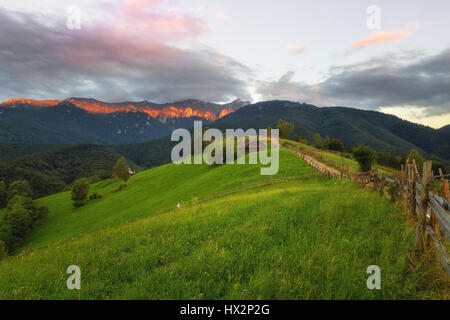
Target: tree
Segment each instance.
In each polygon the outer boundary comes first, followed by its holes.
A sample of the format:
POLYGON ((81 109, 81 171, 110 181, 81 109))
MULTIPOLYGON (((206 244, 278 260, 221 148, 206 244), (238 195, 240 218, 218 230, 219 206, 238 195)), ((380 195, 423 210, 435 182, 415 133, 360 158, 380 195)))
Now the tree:
POLYGON ((26 234, 32 228, 33 224, 33 220, 32 211, 27 209, 23 207, 19 204, 16 204, 11 210, 7 210, 2 217, 0 224, 0 237, 4 244, 8 252, 11 253, 15 250, 22 244, 26 234))
POLYGON ((130 175, 129 171, 128 166, 124 157, 123 156, 119 158, 113 168, 113 172, 116 176, 117 177, 126 182, 129 179, 130 175))
POLYGON ((325 149, 329 149, 329 148, 330 141, 329 136, 326 136, 323 142, 323 148, 325 149))
POLYGON ((364 145, 363 145, 358 146, 354 151, 354 158, 358 161, 360 168, 362 172, 366 172, 370 171, 375 160, 375 151, 369 147, 364 145))
POLYGON ((33 195, 31 187, 27 180, 16 180, 10 184, 8 192, 8 201, 16 195, 21 195, 23 196, 32 198, 33 195))
POLYGON ((7 204, 8 196, 5 183, 2 181, 0 181, 0 209, 5 208, 7 204))
POLYGON ((339 151, 344 151, 344 145, 340 139, 334 138, 334 140, 333 138, 329 144, 329 148, 330 150, 339 151))
POLYGON ((86 178, 82 178, 75 181, 72 188, 72 198, 74 207, 80 207, 84 205, 88 195, 89 191, 89 184, 86 178))
POLYGON ((279 134, 280 138, 288 139, 292 133, 292 132, 294 129, 294 125, 282 119, 279 119, 277 125, 277 129, 279 129, 279 134))
POLYGON ((410 164, 413 163, 413 158, 420 173, 421 171, 422 173, 423 164, 425 161, 424 157, 420 154, 418 150, 414 149, 413 148, 407 156, 408 159, 409 157, 409 162, 410 164))
POLYGON ((323 146, 323 141, 321 135, 319 133, 315 133, 314 136, 314 138, 313 143, 316 148, 322 148, 323 146))

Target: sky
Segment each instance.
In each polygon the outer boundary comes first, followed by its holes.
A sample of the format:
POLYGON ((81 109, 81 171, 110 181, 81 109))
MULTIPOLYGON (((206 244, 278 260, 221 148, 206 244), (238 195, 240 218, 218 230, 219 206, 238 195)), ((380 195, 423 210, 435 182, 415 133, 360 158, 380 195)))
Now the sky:
POLYGON ((184 99, 197 99, 215 102, 227 102, 238 98, 253 102, 278 99, 310 103, 320 107, 345 106, 394 114, 404 119, 438 128, 450 123, 450 1, 394 0, 319 0, 313 1, 291 0, 76 0, 0 0, 0 101, 15 98, 44 99, 63 99, 69 97, 88 97, 108 102, 135 101, 171 102, 184 99))

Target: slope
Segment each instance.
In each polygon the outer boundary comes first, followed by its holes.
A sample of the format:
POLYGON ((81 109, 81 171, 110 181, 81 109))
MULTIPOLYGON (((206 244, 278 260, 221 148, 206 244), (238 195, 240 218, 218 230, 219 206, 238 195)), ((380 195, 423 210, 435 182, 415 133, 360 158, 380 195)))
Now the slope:
MULTIPOLYGON (((175 199, 207 192, 255 179, 254 168, 247 166, 224 166, 207 170, 200 165, 191 176, 181 168, 169 165, 151 170, 130 182, 129 187, 116 194, 108 194, 104 199, 98 200, 96 208, 104 213, 99 219, 120 215, 124 223, 124 206, 132 206, 134 214, 128 210, 127 217, 142 217, 136 221, 122 224, 88 233, 88 225, 84 226, 84 236, 60 242, 61 237, 47 239, 48 247, 19 254, 0 263, 0 297, 7 299, 266 299, 375 299, 446 298, 446 282, 430 273, 436 265, 422 263, 411 269, 408 259, 414 239, 414 226, 405 222, 400 210, 373 192, 359 189, 353 182, 313 177, 247 190, 189 207, 173 208, 175 199), (171 202, 172 211, 153 216, 151 201, 137 204, 140 196, 152 197, 158 191, 151 188, 161 174, 178 176, 179 186, 169 180, 168 185, 178 189, 176 198, 168 192, 158 194, 165 199, 158 204, 163 207, 171 202), (374 263, 382 269, 382 290, 368 290, 366 284, 366 268, 374 263), (82 270, 82 290, 66 290, 67 266, 77 264, 82 270), (194 185, 202 190, 190 190, 194 185)), ((67 232, 79 227, 76 221, 96 214, 93 210, 78 213, 65 209, 65 194, 41 200, 55 206, 60 205, 61 214, 68 216, 75 215, 77 219, 60 221, 59 226, 67 232)), ((304 163, 290 157, 288 153, 283 152, 282 162, 291 162, 295 171, 307 171, 304 163)), ((105 191, 113 186, 105 186, 104 182, 96 187, 105 191)), ((55 210, 49 223, 56 223, 55 210)))
MULTIPOLYGON (((127 188, 119 192, 113 192, 121 183, 117 180, 109 179, 98 183, 92 187, 92 191, 103 193, 105 198, 90 202, 87 206, 77 209, 73 208, 69 192, 58 193, 39 200, 39 204, 49 207, 50 213, 48 221, 30 235, 26 248, 36 248, 47 245, 53 242, 66 239, 80 235, 90 231, 153 215, 165 210, 175 208, 179 202, 185 202, 195 199, 201 199, 216 192, 240 186, 244 183, 249 183, 263 180, 268 178, 260 175, 259 165, 225 165, 219 166, 197 165, 180 165, 168 164, 138 173, 130 179, 127 188)), ((269 178, 307 174, 313 173, 312 169, 298 161, 296 157, 286 150, 280 150, 280 166, 278 175, 269 178)))

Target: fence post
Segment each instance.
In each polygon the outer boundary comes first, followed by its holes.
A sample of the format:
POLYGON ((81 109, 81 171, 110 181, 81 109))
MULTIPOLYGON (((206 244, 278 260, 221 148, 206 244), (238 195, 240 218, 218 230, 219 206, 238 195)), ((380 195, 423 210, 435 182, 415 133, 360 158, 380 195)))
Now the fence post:
POLYGON ((448 181, 449 180, 445 180, 444 183, 444 188, 445 196, 447 200, 450 200, 449 196, 448 181))
POLYGON ((415 175, 414 168, 412 164, 408 164, 409 171, 408 169, 409 181, 409 206, 410 216, 414 218, 416 217, 416 209, 415 211, 416 206, 416 202, 415 183, 415 175))
POLYGON ((416 231, 416 235, 415 248, 416 252, 422 253, 424 248, 424 236, 426 224, 427 212, 428 205, 429 199, 429 185, 431 181, 432 171, 432 161, 426 161, 423 166, 423 175, 421 184, 422 188, 420 200, 420 209, 418 218, 418 222, 416 231))

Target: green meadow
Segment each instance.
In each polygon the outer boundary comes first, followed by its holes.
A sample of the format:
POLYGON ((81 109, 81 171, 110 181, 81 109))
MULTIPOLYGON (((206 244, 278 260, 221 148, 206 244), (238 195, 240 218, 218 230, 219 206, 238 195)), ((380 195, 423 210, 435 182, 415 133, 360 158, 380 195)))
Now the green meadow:
POLYGON ((49 219, 31 233, 23 249, 0 263, 0 299, 405 299, 448 299, 448 279, 444 278, 438 262, 431 256, 419 260, 412 255, 415 232, 414 224, 406 220, 400 208, 371 191, 360 189, 354 182, 321 177, 289 151, 280 149, 280 169, 277 177, 305 175, 305 178, 248 189, 187 206, 182 205, 191 200, 199 200, 221 191, 264 180, 257 165, 226 165, 218 166, 169 164, 139 173, 130 179, 126 188, 115 192, 120 183, 115 180, 105 180, 91 186, 91 192, 100 192, 105 196, 77 209, 73 208, 69 192, 57 194, 38 200, 39 204, 49 206, 49 219), (381 290, 368 290, 366 268, 377 264, 381 269, 381 290), (78 265, 81 270, 81 290, 67 290, 68 265, 78 265))

